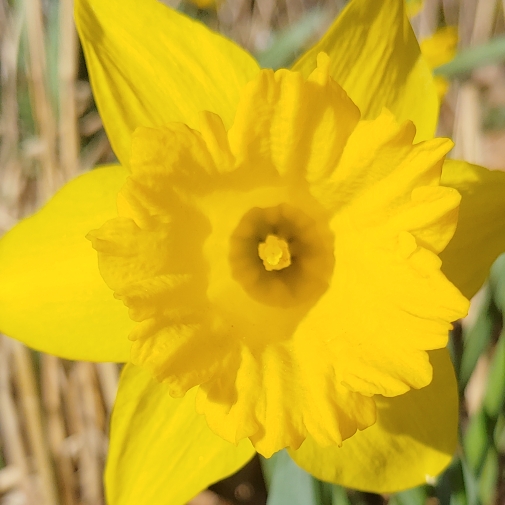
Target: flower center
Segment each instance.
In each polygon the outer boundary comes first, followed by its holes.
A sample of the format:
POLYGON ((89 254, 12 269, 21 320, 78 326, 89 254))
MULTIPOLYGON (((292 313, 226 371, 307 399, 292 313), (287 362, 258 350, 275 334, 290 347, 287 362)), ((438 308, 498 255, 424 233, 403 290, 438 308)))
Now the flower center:
POLYGON ((256 207, 251 209, 243 216, 231 237, 229 259, 232 276, 252 298, 266 305, 288 307, 306 303, 310 304, 317 300, 327 288, 334 264, 333 246, 334 240, 325 222, 317 222, 302 211, 286 203, 275 206, 263 208, 256 207))
POLYGON ((259 243, 258 250, 259 257, 263 260, 263 265, 267 271, 277 270, 281 270, 291 265, 291 256, 288 243, 283 239, 278 237, 277 235, 269 234, 264 242, 259 243))

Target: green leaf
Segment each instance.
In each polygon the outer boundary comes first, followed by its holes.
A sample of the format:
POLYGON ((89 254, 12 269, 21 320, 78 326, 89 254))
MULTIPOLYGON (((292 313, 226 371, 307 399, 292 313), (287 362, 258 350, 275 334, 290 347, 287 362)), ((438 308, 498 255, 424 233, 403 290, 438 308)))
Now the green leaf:
POLYGON ((467 500, 468 505, 480 505, 478 494, 478 482, 466 461, 462 458, 460 461, 463 479, 464 479, 466 500, 467 500))
POLYGON ((320 494, 320 501, 321 505, 351 505, 351 501, 347 493, 346 489, 340 486, 317 480, 315 481, 319 484, 320 494))
POLYGON ((415 488, 394 494, 389 501, 389 505, 425 505, 426 501, 428 497, 428 492, 426 486, 420 486, 415 488))
POLYGON ((333 488, 332 484, 314 479, 316 480, 315 485, 318 487, 319 491, 320 505, 333 505, 333 488))
POLYGON ((297 22, 291 25, 284 30, 279 32, 275 35, 272 43, 269 48, 255 55, 262 68, 271 68, 275 69, 288 67, 293 62, 296 57, 321 28, 328 17, 323 10, 315 8, 309 11, 297 22))
POLYGON ((495 446, 500 453, 505 453, 505 416, 503 412, 499 416, 495 427, 494 436, 495 446))
POLYGON ((497 419, 505 403, 505 331, 502 331, 497 344, 495 348, 488 375, 486 392, 484 398, 483 406, 487 414, 496 422, 497 419))
POLYGON ((493 294, 494 301, 499 310, 505 315, 505 254, 501 254, 491 268, 490 275, 490 284, 491 290, 493 294))
POLYGON ((499 315, 493 302, 491 291, 487 285, 485 289, 483 302, 474 324, 470 329, 464 332, 464 346, 460 364, 458 380, 460 391, 464 390, 473 372, 478 360, 490 343, 493 328, 495 323, 498 319, 499 315))
POLYGON ((485 44, 466 49, 457 54, 453 60, 435 69, 434 74, 449 78, 468 73, 477 68, 487 65, 500 62, 505 61, 505 37, 497 37, 485 44))
POLYGON ((263 458, 261 459, 268 488, 268 494, 267 505, 319 505, 320 501, 320 494, 317 483, 312 476, 297 466, 289 456, 287 452, 283 450, 277 453, 268 460, 263 458))
POLYGON ((499 474, 499 457, 495 447, 489 447, 479 480, 479 496, 483 505, 492 505, 495 501, 496 490, 499 474))
POLYGON ((343 487, 336 485, 331 485, 332 489, 332 505, 350 505, 351 503, 348 496, 346 491, 343 487))
POLYGON ((455 459, 447 470, 440 476, 435 489, 435 493, 441 505, 469 505, 467 497, 464 475, 460 459, 455 459))
POLYGON ((489 446, 493 443, 491 441, 493 430, 492 421, 483 409, 481 409, 471 417, 467 430, 463 439, 463 445, 467 463, 473 472, 478 475, 480 472, 485 460, 489 446))

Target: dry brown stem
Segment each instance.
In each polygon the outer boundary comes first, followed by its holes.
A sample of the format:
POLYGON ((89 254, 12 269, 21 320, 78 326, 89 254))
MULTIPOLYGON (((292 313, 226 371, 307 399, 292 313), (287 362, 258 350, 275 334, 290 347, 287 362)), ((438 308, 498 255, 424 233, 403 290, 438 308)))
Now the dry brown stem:
POLYGON ((46 434, 42 424, 40 397, 36 384, 33 362, 30 355, 30 351, 19 342, 10 341, 13 358, 14 370, 13 379, 20 399, 25 425, 27 444, 33 457, 35 469, 38 475, 41 494, 41 505, 52 505, 57 502, 57 487, 47 442, 46 434))
POLYGON ((0 334, 0 433, 2 437, 3 452, 6 463, 17 469, 20 475, 19 480, 19 488, 29 503, 33 500, 35 496, 30 487, 28 478, 29 470, 28 460, 23 441, 22 432, 22 425, 18 413, 16 404, 13 395, 11 380, 11 369, 10 365, 11 355, 11 342, 4 336, 0 334))
POLYGON ((65 421, 63 414, 61 396, 61 385, 60 375, 63 371, 61 361, 57 358, 53 356, 43 354, 41 357, 41 385, 43 401, 46 417, 48 443, 55 463, 55 468, 59 484, 58 488, 60 501, 64 505, 72 505, 76 504, 75 491, 75 481, 72 460, 67 450, 65 450, 65 440, 67 436, 65 421))
POLYGON ((38 132, 38 138, 40 143, 38 155, 41 171, 39 181, 39 197, 43 202, 52 195, 62 182, 57 169, 56 147, 57 143, 55 115, 50 100, 47 82, 44 26, 42 19, 42 8, 40 0, 24 0, 29 54, 27 73, 28 81, 31 90, 32 106, 38 132))

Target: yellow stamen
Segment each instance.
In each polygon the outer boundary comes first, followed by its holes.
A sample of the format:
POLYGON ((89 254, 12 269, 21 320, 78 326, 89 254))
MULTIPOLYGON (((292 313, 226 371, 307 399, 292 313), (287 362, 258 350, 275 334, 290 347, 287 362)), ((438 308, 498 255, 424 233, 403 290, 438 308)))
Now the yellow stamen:
POLYGON ((259 256, 263 261, 264 266, 267 271, 280 270, 288 267, 291 263, 291 256, 288 244, 285 240, 271 234, 266 237, 266 240, 258 245, 258 252, 259 256))

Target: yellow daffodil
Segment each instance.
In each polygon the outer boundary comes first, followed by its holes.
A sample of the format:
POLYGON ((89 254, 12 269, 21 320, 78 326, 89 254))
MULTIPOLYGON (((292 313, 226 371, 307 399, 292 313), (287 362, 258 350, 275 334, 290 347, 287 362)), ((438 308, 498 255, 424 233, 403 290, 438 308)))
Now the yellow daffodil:
POLYGON ((493 260, 505 247, 504 175, 461 162, 443 162, 452 145, 448 139, 433 139, 439 109, 434 83, 404 12, 403 0, 352 0, 321 41, 301 57, 291 70, 261 70, 251 56, 228 40, 153 0, 76 0, 76 18, 96 98, 108 135, 122 166, 101 167, 70 182, 38 214, 20 223, 0 241, 0 329, 33 347, 72 359, 125 362, 112 421, 106 483, 109 504, 183 503, 211 483, 239 469, 257 451, 267 457, 286 446, 296 462, 321 479, 364 490, 387 492, 411 487, 437 475, 450 462, 457 439, 457 387, 446 347, 451 322, 467 314, 468 298, 480 287, 493 260))
MULTIPOLYGON (((453 26, 447 26, 437 30, 433 35, 425 39, 421 40, 420 44, 421 52, 432 70, 451 61, 454 57, 457 51, 458 37, 457 27, 453 26)), ((435 82, 439 99, 442 101, 448 90, 449 86, 449 81, 445 78, 441 76, 435 76, 435 82)))

